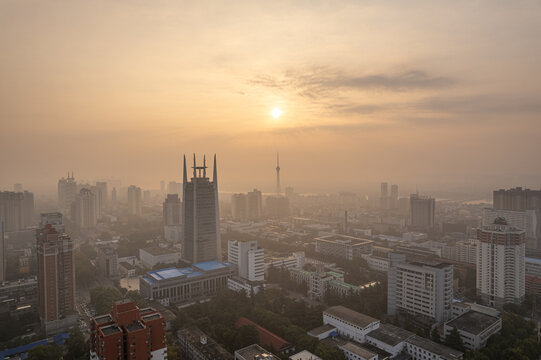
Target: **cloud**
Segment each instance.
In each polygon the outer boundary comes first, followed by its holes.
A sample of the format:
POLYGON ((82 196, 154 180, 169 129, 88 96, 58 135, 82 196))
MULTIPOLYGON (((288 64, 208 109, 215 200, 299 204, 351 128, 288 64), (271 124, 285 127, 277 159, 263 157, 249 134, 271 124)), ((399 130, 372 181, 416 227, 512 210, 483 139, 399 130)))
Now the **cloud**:
POLYGON ((537 98, 525 96, 518 96, 511 94, 484 94, 480 95, 451 97, 435 97, 427 98, 418 102, 417 106, 426 110, 459 114, 473 113, 477 114, 482 113, 488 114, 503 113, 536 113, 541 112, 541 98, 537 98))

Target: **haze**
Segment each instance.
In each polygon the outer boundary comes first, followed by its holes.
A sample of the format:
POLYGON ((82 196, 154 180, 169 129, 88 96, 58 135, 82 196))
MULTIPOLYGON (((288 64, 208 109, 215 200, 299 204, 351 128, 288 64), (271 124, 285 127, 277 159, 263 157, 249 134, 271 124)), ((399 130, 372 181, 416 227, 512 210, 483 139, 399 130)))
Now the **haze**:
POLYGON ((254 187, 272 192, 276 152, 281 152, 282 183, 303 191, 357 189, 385 180, 427 188, 442 184, 467 188, 474 182, 490 186, 537 186, 541 178, 541 80, 538 66, 541 62, 541 3, 537 1, 467 1, 451 2, 419 1, 234 1, 213 2, 139 1, 87 1, 51 2, 6 0, 0 3, 0 163, 0 186, 11 189, 13 182, 25 183, 25 187, 55 189, 57 179, 73 170, 77 179, 121 179, 123 183, 158 189, 160 180, 181 180, 181 154, 218 154, 221 191, 246 191, 254 187), (277 120, 270 113, 277 107, 284 112, 277 120))

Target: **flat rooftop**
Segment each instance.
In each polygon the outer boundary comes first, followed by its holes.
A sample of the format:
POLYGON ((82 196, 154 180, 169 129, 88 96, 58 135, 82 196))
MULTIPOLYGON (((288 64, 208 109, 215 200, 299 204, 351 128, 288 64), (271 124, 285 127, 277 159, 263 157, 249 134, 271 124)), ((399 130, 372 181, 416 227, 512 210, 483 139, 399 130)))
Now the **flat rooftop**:
POLYGON ((380 324, 379 328, 367 334, 367 336, 371 337, 382 342, 391 346, 395 346, 411 337, 414 333, 398 327, 391 324, 380 324))
POLYGON ((144 251, 148 253, 153 256, 168 255, 168 254, 179 253, 178 249, 165 248, 154 246, 156 247, 152 247, 140 249, 142 251, 144 251))
POLYGON ((325 325, 320 326, 313 329, 308 332, 309 335, 316 337, 326 332, 327 332, 337 328, 336 327, 329 324, 325 324, 325 325))
POLYGON ((224 263, 214 260, 210 261, 209 261, 192 264, 194 265, 192 266, 202 271, 209 271, 221 269, 226 268, 228 265, 224 263))
POLYGON ((192 325, 191 327, 179 330, 177 333, 178 336, 183 338, 200 352, 204 354, 208 359, 219 360, 232 360, 233 356, 211 338, 208 338, 206 334, 198 328, 192 325), (206 338, 206 344, 201 343, 201 338, 206 338))
POLYGON ((139 322, 135 322, 135 323, 130 324, 126 326, 126 329, 129 331, 127 332, 132 332, 146 328, 145 327, 145 326, 139 322))
POLYGON ((375 322, 379 322, 380 320, 361 313, 355 311, 340 305, 334 306, 329 308, 324 311, 324 313, 331 315, 345 321, 356 325, 362 328, 364 328, 371 324, 375 322))
POLYGON ((146 276, 142 277, 142 279, 150 283, 157 281, 173 279, 179 277, 183 277, 192 278, 204 275, 204 273, 210 271, 226 269, 230 267, 230 263, 224 263, 213 260, 194 264, 190 267, 180 268, 168 268, 151 271, 147 272, 146 276))
POLYGON ((110 335, 115 333, 119 333, 121 332, 120 328, 116 325, 108 325, 110 326, 101 327, 100 329, 103 333, 105 335, 110 335))
POLYGON ((372 243, 373 241, 366 239, 351 236, 343 235, 325 235, 327 236, 322 236, 314 239, 317 241, 323 241, 332 242, 340 244, 344 244, 357 245, 372 243))
POLYGON ((142 320, 146 321, 150 321, 158 319, 162 318, 160 317, 162 316, 158 313, 152 313, 154 314, 147 315, 142 317, 142 320))
POLYGON ((112 316, 110 314, 106 314, 100 316, 94 317, 94 319, 98 325, 101 325, 109 322, 113 322, 112 316))
POLYGON ((300 352, 289 357, 290 360, 322 360, 321 358, 317 356, 306 350, 304 350, 300 352))
POLYGON ((257 344, 253 344, 243 348, 235 351, 235 355, 238 355, 247 360, 252 360, 259 356, 263 359, 276 360, 280 360, 274 354, 270 353, 257 344))
POLYGON ((361 357, 361 358, 368 359, 372 358, 377 355, 377 354, 363 347, 350 342, 340 345, 340 349, 341 348, 361 357))
POLYGON ((434 342, 428 339, 421 337, 417 335, 414 335, 408 339, 407 342, 413 345, 424 349, 430 352, 438 355, 445 360, 449 360, 460 359, 463 355, 463 353, 459 351, 445 346, 434 342))
POLYGON ((452 327, 455 327, 459 330, 465 331, 469 333, 477 335, 481 333, 486 329, 496 323, 500 321, 500 319, 496 317, 476 311, 471 310, 450 321, 445 324, 452 327))

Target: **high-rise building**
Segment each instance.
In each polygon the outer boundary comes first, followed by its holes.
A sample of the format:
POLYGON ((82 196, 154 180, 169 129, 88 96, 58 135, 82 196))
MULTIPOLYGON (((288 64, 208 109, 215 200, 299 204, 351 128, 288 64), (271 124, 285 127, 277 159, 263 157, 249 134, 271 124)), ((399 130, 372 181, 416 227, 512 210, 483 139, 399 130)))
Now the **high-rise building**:
POLYGON ((517 211, 535 209, 541 210, 541 190, 537 190, 523 189, 522 186, 507 190, 502 189, 493 191, 493 206, 495 209, 512 210, 519 210, 517 211))
POLYGON ((23 201, 24 201, 24 193, 18 193, 12 192, 4 191, 0 193, 0 221, 4 221, 5 231, 10 232, 23 230, 25 226, 23 201))
POLYGON ((264 249, 258 247, 257 240, 249 241, 244 241, 228 240, 228 262, 237 265, 239 277, 251 281, 263 281, 265 268, 264 257, 264 249))
POLYGON ((182 188, 182 184, 178 182, 172 181, 171 180, 168 184, 168 194, 176 194, 180 196, 182 188))
POLYGON ((118 274, 118 256, 115 248, 111 246, 99 246, 97 253, 97 264, 100 271, 103 275, 109 278, 115 278, 118 274))
POLYGON ((68 211, 72 203, 77 195, 77 184, 74 178, 73 171, 71 177, 68 172, 67 178, 61 178, 58 182, 58 205, 60 209, 64 211, 68 211))
POLYGON ((34 207, 35 209, 34 200, 34 195, 33 193, 28 191, 24 191, 23 194, 23 215, 25 227, 26 227, 30 226, 34 224, 34 207))
POLYGON ((0 220, 0 283, 6 281, 6 267, 5 248, 4 229, 2 220, 0 220))
POLYGON ((37 246, 38 279, 39 307, 40 318, 47 334, 72 326, 77 319, 75 313, 75 274, 73 241, 64 231, 61 213, 48 213, 41 215, 42 220, 39 228, 36 232, 37 246))
POLYGON ((476 268, 477 290, 484 303, 490 306, 500 307, 507 303, 519 304, 523 301, 525 293, 525 231, 510 226, 504 218, 496 218, 493 224, 477 229, 477 259, 476 268))
POLYGON ((444 263, 421 263, 417 262, 407 263, 405 254, 389 252, 388 291, 388 314, 393 315, 402 312, 415 316, 423 317, 430 321, 441 323, 450 319, 452 315, 453 283, 453 265, 444 263))
POLYGON ((232 218, 235 220, 245 220, 248 216, 247 212, 248 202, 247 195, 242 193, 238 193, 231 196, 231 204, 232 218))
POLYGON ((142 197, 141 199, 142 193, 141 188, 137 187, 138 186, 131 185, 128 189, 128 213, 132 215, 141 216, 142 214, 142 197))
POLYGON ((102 206, 108 205, 107 204, 109 200, 108 195, 108 184, 105 180, 104 182, 96 182, 96 187, 99 188, 100 192, 100 199, 102 206))
POLYGON ((97 222, 97 209, 96 211, 97 203, 97 197, 90 189, 84 188, 80 190, 79 195, 75 199, 71 205, 71 219, 75 224, 81 228, 92 228, 96 226, 97 222))
POLYGON ((13 186, 13 191, 16 192, 23 192, 23 185, 20 183, 15 183, 13 186))
POLYGON ((509 210, 489 208, 485 208, 483 211, 483 226, 488 226, 494 223, 495 219, 500 217, 506 219, 508 225, 525 231, 527 242, 526 246, 528 247, 528 241, 532 240, 535 244, 537 240, 541 238, 541 225, 538 221, 538 211, 533 209, 527 210, 509 210))
POLYGON ((393 184, 392 186, 391 184, 391 190, 388 204, 390 209, 396 209, 399 207, 398 192, 398 186, 397 184, 393 184))
POLYGON ((181 230, 182 216, 182 205, 178 195, 176 194, 168 194, 163 204, 164 233, 164 238, 169 242, 176 243, 181 241, 182 229, 181 230))
POLYGON ((428 197, 420 196, 417 194, 410 194, 410 224, 412 229, 426 231, 430 230, 434 228, 435 218, 435 199, 428 197))
POLYGON ((203 160, 203 166, 197 166, 194 153, 193 176, 188 183, 187 177, 186 160, 184 156, 183 173, 183 200, 182 204, 183 212, 183 227, 182 246, 183 258, 192 263, 213 260, 221 260, 220 222, 219 217, 218 188, 216 156, 214 158, 213 182, 206 175, 206 159, 203 160))
POLYGON ((387 182, 383 182, 381 183, 380 202, 380 208, 385 209, 387 209, 389 206, 388 187, 388 183, 387 182))
POLYGON ((261 191, 255 189, 252 191, 247 193, 247 215, 250 220, 256 220, 261 218, 263 213, 262 208, 262 195, 261 191))
POLYGON ((116 359, 123 360, 167 360, 167 350, 165 334, 166 321, 164 317, 153 308, 139 309, 131 300, 125 299, 114 302, 112 312, 109 314, 93 317, 90 322, 90 360, 116 359))

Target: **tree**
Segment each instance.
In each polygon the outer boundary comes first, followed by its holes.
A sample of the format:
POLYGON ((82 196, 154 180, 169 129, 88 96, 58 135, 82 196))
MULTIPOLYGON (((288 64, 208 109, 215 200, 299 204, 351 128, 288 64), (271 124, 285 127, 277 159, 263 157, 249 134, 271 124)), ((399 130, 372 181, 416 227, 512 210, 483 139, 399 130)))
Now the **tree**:
POLYGON ((87 342, 86 342, 83 334, 78 327, 74 327, 70 332, 70 337, 66 341, 67 353, 64 359, 67 360, 82 360, 88 358, 89 347, 87 342))
POLYGON ((451 331, 445 338, 445 344, 450 347, 460 351, 465 351, 465 349, 459 332, 457 328, 455 326, 451 331))
POLYGON ((59 346, 55 345, 45 345, 41 346, 38 346, 30 350, 28 354, 27 360, 57 360, 62 359, 62 354, 63 356, 62 350, 59 346))
POLYGON ((90 290, 91 303, 94 307, 98 315, 99 315, 111 312, 113 302, 122 299, 122 295, 118 289, 111 287, 97 287, 90 290))

